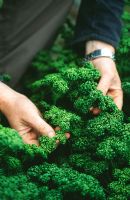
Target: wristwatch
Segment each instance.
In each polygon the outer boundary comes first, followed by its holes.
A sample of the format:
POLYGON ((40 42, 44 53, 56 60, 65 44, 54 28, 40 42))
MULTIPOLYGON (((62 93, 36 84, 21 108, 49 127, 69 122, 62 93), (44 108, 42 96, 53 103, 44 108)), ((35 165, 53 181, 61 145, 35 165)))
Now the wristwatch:
POLYGON ((89 54, 85 55, 85 61, 90 61, 100 57, 104 57, 111 58, 113 60, 115 60, 115 54, 108 49, 104 48, 102 49, 98 49, 94 51, 89 54))

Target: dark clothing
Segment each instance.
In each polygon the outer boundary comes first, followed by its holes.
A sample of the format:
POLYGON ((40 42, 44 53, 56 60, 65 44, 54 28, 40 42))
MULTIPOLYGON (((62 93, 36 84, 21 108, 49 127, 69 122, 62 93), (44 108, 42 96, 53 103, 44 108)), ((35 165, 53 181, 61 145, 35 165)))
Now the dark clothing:
MULTIPOLYGON (((12 78, 12 85, 16 84, 25 71, 29 63, 35 55, 39 50, 47 47, 54 39, 58 29, 63 22, 71 6, 73 0, 4 0, 4 5, 0 12, 0 72, 2 72, 10 74, 12 78)), ((80 47, 85 46, 85 42, 89 40, 98 40, 106 42, 116 47, 118 45, 120 36, 121 28, 121 16, 123 9, 123 0, 82 0, 77 21, 76 29, 73 44, 80 47)))
POLYGON ((45 49, 52 44, 57 34, 59 27, 63 24, 66 17, 70 9, 72 4, 72 0, 64 0, 66 1, 60 0, 4 0, 4 4, 0 14, 0 73, 8 73, 11 77, 11 81, 9 85, 14 86, 19 82, 20 78, 25 72, 29 64, 36 54, 36 53, 42 49, 45 49))
POLYGON ((117 47, 120 39, 121 27, 121 17, 123 10, 124 4, 124 0, 82 0, 77 21, 77 22, 74 41, 73 43, 78 45, 79 47, 83 46, 86 41, 93 40, 99 40, 107 43, 113 45, 111 46, 117 47))

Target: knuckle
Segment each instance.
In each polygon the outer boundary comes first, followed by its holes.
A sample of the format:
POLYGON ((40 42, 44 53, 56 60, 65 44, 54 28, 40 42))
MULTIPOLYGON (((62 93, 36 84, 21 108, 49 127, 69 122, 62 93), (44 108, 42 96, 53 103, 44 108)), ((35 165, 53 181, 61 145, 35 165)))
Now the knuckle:
POLYGON ((53 137, 55 134, 54 130, 51 128, 51 126, 46 123, 41 123, 41 125, 39 125, 39 132, 42 133, 46 136, 53 137))

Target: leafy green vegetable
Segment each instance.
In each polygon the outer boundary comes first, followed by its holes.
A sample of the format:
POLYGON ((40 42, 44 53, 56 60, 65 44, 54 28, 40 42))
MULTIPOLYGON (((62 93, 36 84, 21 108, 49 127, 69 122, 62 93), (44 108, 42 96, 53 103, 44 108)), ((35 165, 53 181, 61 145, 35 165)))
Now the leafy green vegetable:
MULTIPOLYGON (((101 76, 99 72, 89 63, 80 62, 78 56, 65 46, 65 41, 61 47, 60 43, 56 43, 49 52, 41 51, 33 61, 33 69, 35 73, 35 77, 27 78, 29 93, 32 100, 38 106, 47 122, 53 127, 59 126, 60 130, 56 131, 56 136, 52 138, 44 137, 39 137, 40 146, 24 144, 21 138, 15 130, 0 126, 0 199, 5 200, 25 199, 65 200, 69 199, 76 200, 96 199, 101 200, 107 199, 112 200, 125 200, 130 199, 130 119, 126 114, 130 114, 130 110, 123 108, 128 111, 124 113, 118 109, 111 98, 102 94, 96 87, 101 76), (102 112, 97 116, 93 116, 90 111, 90 107, 99 107, 102 112), (72 135, 68 141, 65 135, 68 132, 72 135)), ((129 102, 130 98, 130 80, 128 76, 130 73, 129 63, 130 53, 129 30, 130 15, 126 12, 123 17, 126 23, 123 29, 123 36, 117 54, 117 60, 118 66, 123 83, 122 84, 124 89, 125 97, 129 102)), ((73 25, 70 22, 64 25, 66 27, 59 36, 59 39, 64 38, 68 40, 73 25)), ((127 102, 127 109, 129 105, 127 102)))

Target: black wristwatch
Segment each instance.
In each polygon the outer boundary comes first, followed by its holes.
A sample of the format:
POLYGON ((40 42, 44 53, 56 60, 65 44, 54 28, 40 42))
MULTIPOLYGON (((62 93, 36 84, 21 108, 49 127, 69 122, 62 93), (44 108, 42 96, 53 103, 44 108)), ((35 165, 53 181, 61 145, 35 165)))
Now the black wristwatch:
POLYGON ((90 61, 100 57, 104 57, 111 58, 113 60, 115 60, 115 54, 109 50, 105 48, 101 49, 98 49, 94 51, 89 54, 85 55, 85 61, 90 61))

